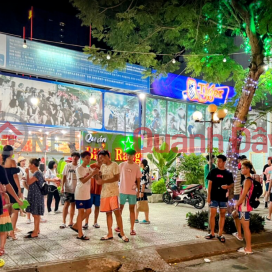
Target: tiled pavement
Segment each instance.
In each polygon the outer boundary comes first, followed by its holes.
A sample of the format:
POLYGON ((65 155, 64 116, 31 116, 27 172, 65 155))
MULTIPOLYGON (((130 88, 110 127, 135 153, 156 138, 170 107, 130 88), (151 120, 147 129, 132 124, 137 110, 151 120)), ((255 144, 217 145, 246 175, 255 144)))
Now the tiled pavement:
MULTIPOLYGON (((33 224, 25 224, 27 218, 19 217, 18 229, 23 230, 17 234, 18 240, 14 241, 8 240, 6 246, 6 253, 2 258, 6 263, 5 268, 12 267, 19 267, 22 265, 34 264, 55 261, 72 260, 78 257, 81 257, 110 252, 114 252, 145 247, 150 246, 167 244, 171 243, 201 239, 206 234, 202 231, 189 228, 186 223, 186 212, 194 212, 197 210, 185 205, 180 205, 176 207, 172 205, 167 205, 163 203, 157 204, 150 204, 150 213, 151 225, 146 225, 136 224, 137 236, 130 236, 129 233, 130 226, 129 219, 128 205, 125 206, 123 217, 125 232, 130 239, 130 243, 123 243, 115 233, 114 240, 103 242, 99 239, 107 233, 106 220, 106 215, 101 213, 99 219, 100 229, 91 228, 84 233, 90 237, 90 241, 81 241, 76 238, 77 234, 68 228, 63 230, 59 228, 61 221, 62 214, 50 215, 45 214, 45 218, 49 221, 46 223, 41 224, 41 233, 38 239, 23 239, 24 235, 33 228, 33 224)), ((272 223, 266 225, 266 229, 272 229, 272 223)), ((141 214, 139 219, 143 219, 143 214, 141 214)), ((263 208, 259 209, 263 214, 263 208)), ((90 218, 93 219, 93 213, 90 218)))

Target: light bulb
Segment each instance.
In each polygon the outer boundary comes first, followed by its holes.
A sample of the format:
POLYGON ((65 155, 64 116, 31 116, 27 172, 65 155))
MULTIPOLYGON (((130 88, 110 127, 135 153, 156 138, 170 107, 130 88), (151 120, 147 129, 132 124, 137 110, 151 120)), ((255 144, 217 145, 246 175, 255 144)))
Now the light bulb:
POLYGON ((30 130, 29 132, 30 136, 32 133, 30 130))
POLYGON ((96 102, 96 98, 92 96, 89 98, 89 101, 91 104, 95 104, 96 102))
POLYGON ((66 134, 67 132, 63 130, 61 132, 62 134, 66 134))
POLYGON ((176 62, 176 60, 174 59, 172 59, 172 63, 175 64, 176 62))
POLYGON ((146 98, 146 94, 144 93, 140 93, 139 96, 140 99, 143 100, 146 98))
POLYGON ((110 60, 111 58, 112 57, 108 54, 106 58, 108 59, 106 60, 110 60))
POLYGON ((27 48, 26 40, 24 40, 23 47, 23 48, 27 48))
POLYGON ((223 62, 226 62, 228 60, 225 58, 224 57, 223 62))

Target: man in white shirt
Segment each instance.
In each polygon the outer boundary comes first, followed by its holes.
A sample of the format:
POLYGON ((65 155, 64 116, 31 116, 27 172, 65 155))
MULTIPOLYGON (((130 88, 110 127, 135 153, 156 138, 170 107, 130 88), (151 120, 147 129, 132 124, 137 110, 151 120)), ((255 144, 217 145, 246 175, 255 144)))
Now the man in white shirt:
POLYGON ((71 154, 72 160, 72 162, 67 164, 66 165, 63 171, 62 175, 63 175, 61 187, 61 192, 64 193, 64 201, 65 201, 63 209, 63 224, 59 227, 62 229, 66 228, 66 219, 68 212, 70 206, 70 221, 68 227, 72 227, 73 223, 73 219, 75 211, 75 199, 74 195, 77 182, 76 171, 76 170, 78 166, 78 160, 80 159, 80 155, 78 152, 74 152, 71 154))
POLYGON ((82 164, 76 169, 77 184, 75 191, 75 197, 76 207, 78 210, 77 223, 70 228, 78 233, 77 239, 86 240, 90 239, 83 234, 82 227, 82 221, 90 215, 91 211, 91 196, 90 192, 91 186, 91 178, 100 173, 98 169, 93 170, 89 167, 86 166, 90 164, 91 158, 91 152, 85 151, 81 153, 82 164))

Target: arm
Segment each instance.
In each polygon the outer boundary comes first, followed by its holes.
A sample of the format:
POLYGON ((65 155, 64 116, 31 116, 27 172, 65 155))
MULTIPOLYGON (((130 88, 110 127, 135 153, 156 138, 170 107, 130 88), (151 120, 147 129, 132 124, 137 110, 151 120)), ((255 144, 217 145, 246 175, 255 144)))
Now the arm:
POLYGON ((62 181, 61 184, 61 191, 63 194, 64 190, 64 185, 66 181, 67 180, 66 175, 63 175, 62 181))
MULTIPOLYGON (((18 189, 18 193, 19 197, 21 195, 20 184, 19 179, 17 174, 14 174, 13 177, 15 182, 18 189)), ((15 160, 12 160, 11 162, 11 166, 17 168, 15 160)))
POLYGON ((119 181, 120 177, 120 174, 116 174, 115 176, 114 174, 114 177, 110 179, 104 180, 99 180, 99 182, 102 182, 98 184, 111 183, 118 181, 119 181))
POLYGON ((211 201, 211 194, 212 186, 212 182, 213 181, 209 180, 208 188, 208 192, 207 201, 209 204, 211 201))
POLYGON ((13 188, 10 184, 7 184, 6 187, 7 192, 15 199, 17 203, 21 206, 23 205, 23 202, 20 200, 18 196, 15 192, 13 188))
POLYGON ((238 201, 235 207, 236 207, 237 210, 239 205, 240 206, 244 201, 249 190, 251 186, 251 180, 247 179, 244 186, 243 192, 238 201))
POLYGON ((91 178, 98 174, 99 172, 98 168, 97 170, 96 168, 93 172, 92 170, 92 173, 90 173, 84 177, 83 178, 79 178, 79 179, 83 184, 89 181, 90 179, 91 178))
POLYGON ((33 176, 34 177, 29 178, 29 170, 28 167, 25 171, 27 175, 27 179, 26 184, 29 185, 30 185, 37 181, 37 178, 33 176))
POLYGON ((29 186, 27 185, 27 181, 25 180, 24 179, 23 184, 24 188, 28 190, 29 190, 29 186))
POLYGON ((10 203, 10 199, 8 195, 9 194, 5 194, 4 198, 5 196, 5 203, 6 203, 3 207, 3 209, 8 209, 9 208, 11 204, 10 203))
POLYGON ((269 183, 269 187, 268 192, 270 193, 271 192, 272 182, 270 179, 269 183))

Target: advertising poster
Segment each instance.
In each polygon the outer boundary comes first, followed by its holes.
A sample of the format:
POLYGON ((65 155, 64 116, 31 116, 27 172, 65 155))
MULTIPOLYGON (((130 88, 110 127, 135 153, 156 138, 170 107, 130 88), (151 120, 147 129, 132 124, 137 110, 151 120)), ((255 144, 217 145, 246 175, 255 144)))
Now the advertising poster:
POLYGON ((105 98, 104 109, 104 125, 106 130, 115 131, 133 132, 137 128, 140 126, 139 103, 138 97, 136 96, 112 93, 105 93, 104 100, 105 98))
POLYGON ((147 98, 146 101, 146 127, 150 129, 151 129, 152 133, 161 134, 165 134, 166 132, 166 100, 147 98))
POLYGON ((195 122, 193 118, 193 114, 195 111, 199 111, 201 112, 203 116, 202 120, 206 120, 205 119, 206 106, 199 105, 193 104, 189 104, 187 107, 187 130, 188 136, 193 135, 200 134, 205 136, 205 123, 195 122))
POLYGON ((230 113, 228 113, 226 117, 224 119, 222 123, 222 132, 223 140, 225 141, 229 141, 230 136, 231 138, 232 128, 234 114, 230 113))
POLYGON ((102 129, 102 93, 89 88, 77 88, 76 85, 60 84, 56 84, 33 80, 24 79, 19 77, 13 77, 0 75, 0 111, 6 114, 5 117, 5 121, 18 122, 55 126, 94 128, 102 129), (93 100, 89 100, 91 96, 93 100))
POLYGON ((180 103, 169 101, 168 100, 167 124, 167 134, 174 135, 178 134, 182 134, 187 135, 186 122, 187 121, 186 114, 187 112, 185 103, 180 103))
MULTIPOLYGON (((215 123, 213 126, 213 134, 223 135, 222 134, 222 122, 218 123, 220 124, 215 123)), ((205 136, 208 140, 208 128, 212 127, 211 126, 211 123, 207 123, 209 122, 205 123, 205 136)), ((206 109, 206 119, 204 120, 209 121, 211 120, 211 115, 208 110, 208 106, 206 109)), ((217 139, 216 137, 215 139, 217 139)))

